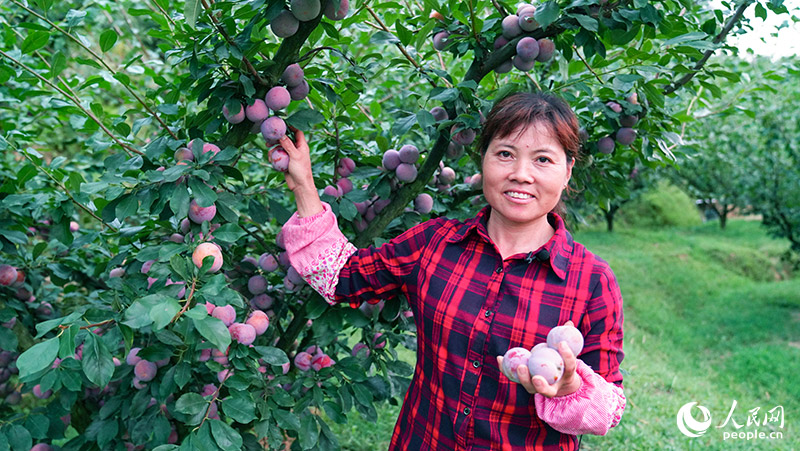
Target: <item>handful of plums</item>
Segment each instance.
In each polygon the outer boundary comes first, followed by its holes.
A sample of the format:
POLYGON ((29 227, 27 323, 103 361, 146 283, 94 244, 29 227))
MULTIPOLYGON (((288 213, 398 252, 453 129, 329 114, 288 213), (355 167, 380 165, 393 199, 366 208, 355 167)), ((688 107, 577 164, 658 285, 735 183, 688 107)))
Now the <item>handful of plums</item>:
POLYGON ((543 377, 552 386, 564 373, 564 362, 557 349, 560 342, 565 341, 575 356, 581 352, 584 342, 583 337, 579 330, 569 323, 564 325, 555 327, 550 330, 547 337, 546 343, 541 343, 533 347, 530 351, 521 347, 515 347, 508 350, 503 357, 501 370, 506 377, 515 382, 520 382, 517 375, 517 368, 521 365, 527 365, 531 377, 538 375, 543 377))

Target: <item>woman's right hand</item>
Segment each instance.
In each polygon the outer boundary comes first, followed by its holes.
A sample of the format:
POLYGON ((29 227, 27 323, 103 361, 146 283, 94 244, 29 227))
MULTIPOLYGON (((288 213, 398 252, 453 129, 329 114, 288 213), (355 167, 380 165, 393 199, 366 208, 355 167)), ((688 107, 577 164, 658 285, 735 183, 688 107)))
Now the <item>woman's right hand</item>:
MULTIPOLYGON (((294 193, 299 217, 306 217, 321 212, 323 208, 314 182, 310 157, 310 151, 303 132, 293 127, 289 127, 295 136, 295 143, 287 136, 283 136, 279 141, 280 146, 285 150, 289 157, 288 170, 284 173, 288 188, 294 193)), ((274 147, 269 153, 273 153, 274 147)))

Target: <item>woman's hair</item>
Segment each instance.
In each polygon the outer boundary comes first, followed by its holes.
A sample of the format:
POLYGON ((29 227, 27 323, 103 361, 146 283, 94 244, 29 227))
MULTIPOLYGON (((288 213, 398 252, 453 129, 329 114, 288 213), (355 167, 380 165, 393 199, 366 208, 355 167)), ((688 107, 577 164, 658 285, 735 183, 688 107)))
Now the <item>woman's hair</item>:
POLYGON ((515 132, 521 132, 523 127, 530 126, 536 123, 540 123, 546 126, 563 147, 568 159, 577 159, 580 146, 579 127, 577 118, 572 110, 564 100, 554 94, 542 92, 514 92, 496 102, 489 114, 482 130, 478 146, 482 158, 485 154, 493 138, 504 138, 515 132))
MULTIPOLYGON (((497 101, 490 112, 484 125, 478 143, 481 158, 482 160, 493 138, 504 138, 514 133, 522 133, 524 128, 538 123, 547 127, 566 152, 567 163, 578 161, 580 146, 579 125, 576 115, 565 101, 554 94, 542 92, 514 92, 497 101)), ((562 199, 557 204, 552 211, 565 219, 567 211, 562 199)))

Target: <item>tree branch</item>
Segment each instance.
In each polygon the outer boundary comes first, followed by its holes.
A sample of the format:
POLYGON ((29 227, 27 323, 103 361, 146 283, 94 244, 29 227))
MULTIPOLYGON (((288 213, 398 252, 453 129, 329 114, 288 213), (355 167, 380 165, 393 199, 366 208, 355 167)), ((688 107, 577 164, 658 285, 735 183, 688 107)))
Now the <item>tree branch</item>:
MULTIPOLYGON (((691 72, 687 73, 675 82, 667 86, 664 91, 664 95, 668 95, 672 93, 689 82, 702 68, 715 51, 715 49, 709 49, 704 54, 702 58, 696 63, 691 72)), ((745 11, 755 0, 749 0, 742 3, 728 20, 725 26, 722 30, 712 41, 713 45, 721 43, 732 29, 742 18, 745 11)))

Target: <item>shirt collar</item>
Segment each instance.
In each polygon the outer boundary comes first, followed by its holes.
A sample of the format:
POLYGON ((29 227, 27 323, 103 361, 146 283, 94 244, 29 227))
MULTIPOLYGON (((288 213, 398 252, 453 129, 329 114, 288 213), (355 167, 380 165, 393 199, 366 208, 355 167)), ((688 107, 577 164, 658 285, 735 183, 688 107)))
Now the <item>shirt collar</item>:
MULTIPOLYGON (((553 237, 541 247, 533 251, 534 255, 542 250, 546 250, 550 253, 548 260, 553 271, 560 279, 565 280, 570 256, 574 249, 574 242, 572 236, 566 229, 563 219, 558 215, 554 213, 548 213, 548 221, 555 230, 553 237)), ((447 240, 447 242, 454 243, 465 240, 472 230, 485 240, 491 242, 487 229, 487 221, 492 207, 486 206, 474 217, 464 222, 447 240)))

